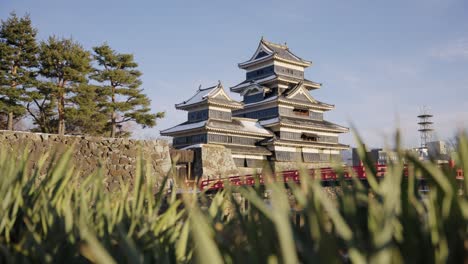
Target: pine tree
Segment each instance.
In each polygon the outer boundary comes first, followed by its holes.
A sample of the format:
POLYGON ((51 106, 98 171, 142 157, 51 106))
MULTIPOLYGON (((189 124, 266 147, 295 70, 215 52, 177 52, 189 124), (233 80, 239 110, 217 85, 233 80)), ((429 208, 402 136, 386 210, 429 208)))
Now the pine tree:
POLYGON ((132 121, 145 127, 152 127, 156 125, 156 119, 164 117, 164 112, 159 112, 154 114, 150 112, 150 99, 143 93, 143 89, 139 88, 142 83, 139 77, 143 74, 137 69, 138 65, 135 61, 132 54, 126 54, 118 53, 112 49, 106 44, 94 48, 94 57, 99 66, 92 78, 102 84, 102 93, 106 96, 106 100, 103 106, 104 110, 108 115, 108 124, 110 132, 110 137, 117 137, 117 126, 122 127, 123 123, 132 121))
POLYGON ((45 81, 39 82, 39 80, 36 84, 35 89, 28 91, 28 101, 26 105, 26 108, 29 114, 33 119, 33 123, 38 126, 31 130, 35 132, 50 133, 58 133, 57 126, 58 122, 55 111, 56 107, 56 100, 53 94, 53 89, 51 84, 45 81))
POLYGON ((40 46, 39 59, 39 73, 47 79, 43 83, 42 87, 38 87, 40 94, 50 96, 49 101, 57 106, 57 134, 65 134, 65 129, 66 109, 69 98, 69 96, 87 82, 87 75, 92 71, 91 62, 91 54, 83 48, 80 44, 70 39, 59 39, 55 37, 50 37, 47 42, 42 42, 40 46))
POLYGON ((107 122, 107 117, 105 112, 102 107, 103 100, 105 99, 98 86, 86 84, 81 84, 74 92, 69 101, 71 102, 72 106, 66 109, 67 129, 69 133, 75 134, 99 136, 103 135, 105 133, 107 122))
POLYGON ((7 120, 5 115, 0 115, 0 130, 5 130, 7 127, 7 120))
POLYGON ((28 99, 25 95, 26 87, 32 83, 35 77, 35 73, 33 69, 37 66, 37 57, 38 47, 36 41, 37 30, 32 27, 30 16, 18 17, 15 13, 11 13, 10 17, 5 21, 1 20, 0 33, 0 113, 6 115, 8 130, 13 130, 13 121, 22 117, 25 113, 24 101, 28 99))

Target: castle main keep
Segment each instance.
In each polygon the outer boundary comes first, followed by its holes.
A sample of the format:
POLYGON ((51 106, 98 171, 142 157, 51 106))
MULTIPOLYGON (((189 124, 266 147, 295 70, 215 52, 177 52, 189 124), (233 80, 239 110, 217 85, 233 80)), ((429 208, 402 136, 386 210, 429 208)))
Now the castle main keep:
MULTIPOLYGON (((248 60, 237 65, 246 72, 246 79, 235 86, 230 87, 230 91, 242 95, 243 101, 239 102, 231 98, 221 83, 207 88, 199 87, 193 96, 175 106, 178 109, 187 111, 188 115, 187 121, 171 128, 161 131, 161 135, 173 137, 173 147, 179 149, 194 149, 215 146, 222 146, 229 152, 237 169, 260 169, 268 164, 276 171, 296 169, 298 162, 309 168, 329 166, 332 161, 341 158, 340 151, 349 147, 339 142, 339 134, 348 132, 348 128, 335 124, 324 119, 325 112, 335 109, 333 105, 319 101, 311 95, 311 91, 321 88, 322 84, 306 79, 304 72, 313 63, 299 57, 290 51, 287 45, 282 45, 270 42, 262 38, 253 56, 248 60)), ((200 159, 207 158, 200 155, 200 159)))

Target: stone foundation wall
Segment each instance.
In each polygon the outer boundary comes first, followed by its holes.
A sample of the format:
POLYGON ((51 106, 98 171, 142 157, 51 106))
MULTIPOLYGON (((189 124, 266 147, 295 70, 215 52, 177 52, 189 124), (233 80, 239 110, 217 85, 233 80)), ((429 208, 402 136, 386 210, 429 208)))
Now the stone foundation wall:
POLYGON ((195 178, 204 180, 207 179, 222 178, 232 176, 239 176, 257 174, 262 172, 263 170, 278 173, 283 171, 296 170, 303 168, 310 169, 328 167, 332 166, 329 162, 311 163, 286 162, 274 161, 266 162, 263 168, 253 168, 237 167, 233 160, 231 150, 220 145, 208 144, 203 144, 193 149, 194 155, 193 174, 195 178))
POLYGON ((90 175, 95 172, 102 166, 104 177, 103 181, 110 192, 118 188, 119 179, 131 182, 135 176, 136 164, 136 160, 141 149, 143 162, 149 162, 149 167, 150 171, 146 174, 155 177, 156 182, 163 176, 167 175, 171 167, 171 163, 168 142, 163 140, 140 140, 77 136, 63 136, 52 134, 47 134, 23 132, 0 131, 0 148, 8 154, 16 154, 19 158, 25 149, 28 149, 29 157, 29 161, 28 166, 33 169, 36 168, 38 160, 47 153, 49 153, 46 164, 41 172, 44 176, 46 168, 54 163, 53 155, 59 157, 68 149, 73 147, 71 163, 74 167, 76 172, 82 177, 90 175))
POLYGON ((194 176, 198 178, 206 179, 210 178, 210 179, 227 177, 232 176, 236 176, 240 174, 240 172, 237 168, 232 157, 231 150, 219 145, 214 145, 204 144, 199 147, 194 149, 195 151, 194 176))

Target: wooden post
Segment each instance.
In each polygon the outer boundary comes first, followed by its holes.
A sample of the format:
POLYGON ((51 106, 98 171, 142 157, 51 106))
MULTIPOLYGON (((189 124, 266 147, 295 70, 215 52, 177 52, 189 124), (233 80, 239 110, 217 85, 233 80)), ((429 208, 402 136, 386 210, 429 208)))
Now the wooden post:
POLYGON ((188 170, 187 174, 188 176, 188 180, 192 180, 191 177, 191 162, 188 162, 188 167, 187 165, 188 170))

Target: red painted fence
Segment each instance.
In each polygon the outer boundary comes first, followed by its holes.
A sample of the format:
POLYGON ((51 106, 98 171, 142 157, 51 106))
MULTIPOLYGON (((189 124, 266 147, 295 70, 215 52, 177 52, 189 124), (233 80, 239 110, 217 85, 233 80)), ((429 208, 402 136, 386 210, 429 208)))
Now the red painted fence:
MULTIPOLYGON (((246 175, 244 176, 234 176, 225 178, 221 178, 204 180, 200 182, 200 190, 218 190, 223 189, 226 183, 232 186, 251 186, 255 184, 255 176, 251 175, 246 175)), ((323 181, 338 181, 338 176, 332 168, 328 167, 327 168, 311 169, 306 172, 313 178, 319 177, 323 181)), ((299 184, 300 180, 299 171, 295 170, 290 171, 285 171, 271 179, 280 182, 286 182, 293 181, 299 184)), ((345 169, 344 176, 345 179, 351 179, 351 175, 348 170, 351 168, 358 179, 365 180, 367 179, 364 166, 354 166, 345 169)), ((377 177, 382 177, 386 174, 387 165, 376 165, 377 177)), ((463 179, 463 171, 458 168, 456 178, 459 179, 463 179)), ((264 184, 265 178, 262 174, 257 176, 260 184, 264 184)), ((405 165, 404 170, 404 176, 408 176, 408 169, 405 165)))

